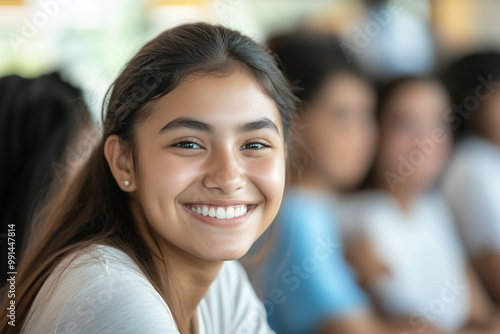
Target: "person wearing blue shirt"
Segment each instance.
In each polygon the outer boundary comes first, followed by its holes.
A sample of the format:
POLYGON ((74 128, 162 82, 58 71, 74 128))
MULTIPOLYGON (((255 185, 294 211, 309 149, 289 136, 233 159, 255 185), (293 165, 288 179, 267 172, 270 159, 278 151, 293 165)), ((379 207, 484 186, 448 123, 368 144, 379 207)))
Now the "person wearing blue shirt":
MULTIPOLYGON (((296 186, 286 192, 278 215, 274 222, 275 226, 268 233, 279 237, 279 243, 270 246, 272 250, 260 270, 266 274, 259 277, 256 285, 262 288, 270 325, 279 333, 310 333, 310 329, 332 316, 347 316, 366 310, 367 299, 357 285, 343 257, 340 238, 332 207, 332 197, 327 193, 304 190, 296 186)), ((259 242, 265 243, 268 236, 264 236, 259 242)))
POLYGON ((293 137, 288 147, 288 159, 290 164, 287 176, 289 184, 285 192, 282 205, 273 225, 258 241, 251 251, 250 256, 243 259, 250 277, 266 308, 271 327, 278 333, 294 334, 311 333, 389 333, 388 327, 380 323, 372 311, 368 301, 344 258, 335 210, 335 192, 355 186, 366 173, 373 156, 376 134, 374 118, 375 98, 373 87, 357 70, 347 63, 339 46, 339 41, 330 35, 298 34, 276 38, 270 42, 271 46, 280 59, 287 75, 301 87, 295 94, 304 101, 292 126, 293 137))

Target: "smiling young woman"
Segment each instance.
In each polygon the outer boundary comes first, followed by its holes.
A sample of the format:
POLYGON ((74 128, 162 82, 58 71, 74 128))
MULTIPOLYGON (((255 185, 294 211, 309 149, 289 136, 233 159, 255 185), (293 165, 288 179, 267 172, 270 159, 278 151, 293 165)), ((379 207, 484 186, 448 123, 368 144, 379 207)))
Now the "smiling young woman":
MULTIPOLYGON (((273 57, 264 47, 235 31, 219 26, 198 23, 184 25, 164 32, 148 43, 132 59, 111 87, 103 123, 102 138, 88 161, 67 192, 57 194, 41 214, 34 237, 18 271, 15 304, 15 327, 7 323, 12 320, 4 315, 0 321, 0 333, 26 332, 139 333, 269 333, 264 308, 255 295, 242 268, 234 260, 243 256, 254 242, 268 227, 278 211, 285 183, 286 145, 289 125, 296 103, 290 85, 279 70, 273 57)), ((2 308, 4 313, 11 300, 6 299, 2 308)))

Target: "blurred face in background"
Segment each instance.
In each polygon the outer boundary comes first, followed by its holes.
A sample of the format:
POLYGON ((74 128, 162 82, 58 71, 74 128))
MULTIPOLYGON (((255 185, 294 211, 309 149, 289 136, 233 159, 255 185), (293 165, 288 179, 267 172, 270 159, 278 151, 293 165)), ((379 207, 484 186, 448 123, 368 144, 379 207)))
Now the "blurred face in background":
POLYGON ((434 184, 448 158, 451 145, 451 134, 447 125, 443 120, 443 114, 450 108, 448 96, 442 85, 429 79, 416 79, 410 81, 406 81, 395 87, 387 98, 385 105, 380 112, 380 142, 376 165, 377 175, 385 182, 389 181, 384 177, 387 172, 393 172, 398 181, 393 184, 393 190, 411 193, 417 193, 426 189, 434 184))
POLYGON ((372 161, 376 138, 376 128, 374 120, 375 94, 372 87, 363 79, 355 75, 346 73, 338 73, 327 78, 319 90, 307 104, 307 109, 298 120, 300 123, 298 127, 309 155, 309 173, 315 173, 317 177, 325 180, 339 190, 350 188, 358 184, 366 173, 368 167, 372 161))

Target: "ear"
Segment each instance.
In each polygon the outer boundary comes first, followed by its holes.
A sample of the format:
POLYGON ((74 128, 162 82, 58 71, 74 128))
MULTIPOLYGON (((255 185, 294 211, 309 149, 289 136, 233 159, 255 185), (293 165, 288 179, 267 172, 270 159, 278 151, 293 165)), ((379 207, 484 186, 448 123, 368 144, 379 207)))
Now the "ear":
POLYGON ((106 140, 104 146, 104 154, 113 175, 119 187, 126 192, 131 192, 136 190, 135 174, 134 169, 133 161, 131 153, 124 150, 117 135, 111 135, 106 140))

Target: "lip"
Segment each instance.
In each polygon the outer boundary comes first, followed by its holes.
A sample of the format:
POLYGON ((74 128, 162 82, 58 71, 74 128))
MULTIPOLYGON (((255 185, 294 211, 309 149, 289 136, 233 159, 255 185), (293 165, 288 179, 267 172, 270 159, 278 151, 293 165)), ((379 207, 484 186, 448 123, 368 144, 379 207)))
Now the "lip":
POLYGON ((231 202, 233 203, 225 202, 219 202, 211 201, 210 203, 206 202, 196 202, 196 204, 200 204, 222 206, 226 206, 242 204, 247 204, 247 210, 246 214, 238 217, 222 219, 219 219, 215 217, 205 216, 194 212, 187 207, 187 205, 192 205, 195 203, 187 203, 182 205, 185 210, 196 219, 206 224, 219 227, 235 227, 244 224, 250 217, 254 213, 255 208, 259 205, 242 202, 231 202))
POLYGON ((208 205, 219 206, 223 206, 242 205, 240 204, 249 205, 256 205, 256 203, 251 201, 237 200, 205 200, 207 201, 186 202, 181 204, 186 205, 208 205))

